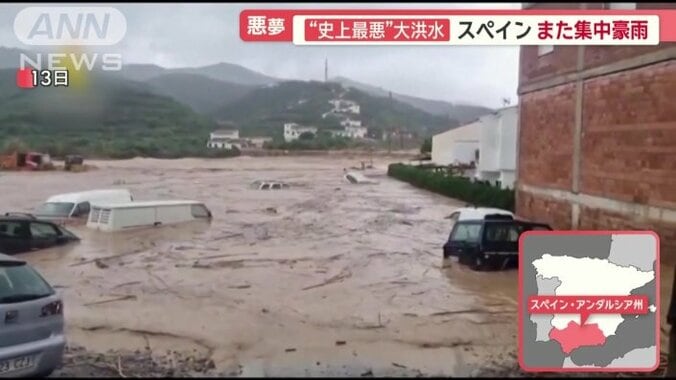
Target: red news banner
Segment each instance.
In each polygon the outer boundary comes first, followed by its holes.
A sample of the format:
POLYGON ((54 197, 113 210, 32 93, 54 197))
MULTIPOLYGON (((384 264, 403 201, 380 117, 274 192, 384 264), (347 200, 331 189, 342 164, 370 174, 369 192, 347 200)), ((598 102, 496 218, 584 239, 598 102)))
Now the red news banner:
POLYGON ((676 41, 676 10, 573 10, 559 11, 531 10, 509 11, 456 10, 245 10, 240 13, 240 37, 245 42, 292 42, 298 45, 323 45, 334 44, 365 45, 411 44, 431 45, 656 45, 660 42, 676 41))

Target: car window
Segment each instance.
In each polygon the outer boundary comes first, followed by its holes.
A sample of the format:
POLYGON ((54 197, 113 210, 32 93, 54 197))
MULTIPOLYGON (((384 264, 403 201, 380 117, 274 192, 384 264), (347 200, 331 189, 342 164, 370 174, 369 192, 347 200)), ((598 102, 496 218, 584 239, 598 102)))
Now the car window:
POLYGON ((50 224, 33 222, 30 225, 30 231, 32 236, 36 238, 45 238, 56 237, 60 235, 59 230, 50 224))
POLYGON ((485 232, 484 234, 486 241, 495 242, 517 242, 522 231, 523 231, 523 227, 515 224, 487 224, 485 228, 485 232))
POLYGON ((7 303, 18 302, 21 300, 17 297, 24 297, 36 298, 45 297, 53 294, 53 290, 37 272, 29 266, 25 264, 12 264, 10 265, 0 265, 0 303, 7 303))
POLYGON ((26 224, 21 222, 15 221, 0 221, 0 236, 11 237, 29 237, 26 229, 26 224))
POLYGON ((481 229, 481 224, 459 224, 456 225, 451 237, 451 241, 458 242, 466 241, 469 242, 475 242, 479 241, 479 237, 481 229))
POLYGON ((35 214, 38 215, 57 217, 68 217, 73 209, 75 203, 61 202, 49 202, 43 204, 36 210, 35 214))
POLYGON ((77 205, 75 211, 73 212, 73 216, 75 217, 79 216, 88 215, 90 211, 90 203, 88 202, 82 202, 77 205))
POLYGON ((262 190, 268 190, 270 186, 269 184, 263 184, 261 187, 262 190))
POLYGON ((208 218, 209 216, 209 212, 207 208, 203 205, 192 205, 191 208, 191 212, 194 218, 208 218))
POLYGON ((278 190, 276 189, 281 189, 281 185, 279 184, 274 184, 272 185, 272 189, 278 190))

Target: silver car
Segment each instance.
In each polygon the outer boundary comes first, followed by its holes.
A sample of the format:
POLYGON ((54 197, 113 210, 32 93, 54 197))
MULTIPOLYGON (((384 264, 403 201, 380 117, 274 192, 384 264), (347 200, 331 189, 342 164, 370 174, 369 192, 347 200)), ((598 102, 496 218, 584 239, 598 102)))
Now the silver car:
POLYGON ((0 254, 0 377, 20 377, 47 376, 61 365, 65 346, 63 307, 62 299, 40 274, 25 262, 11 256, 0 254))

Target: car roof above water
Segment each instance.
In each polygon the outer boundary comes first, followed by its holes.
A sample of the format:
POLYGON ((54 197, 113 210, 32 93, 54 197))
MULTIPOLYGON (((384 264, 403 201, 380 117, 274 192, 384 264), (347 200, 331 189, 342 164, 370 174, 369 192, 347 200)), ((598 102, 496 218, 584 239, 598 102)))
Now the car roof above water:
POLYGON ((457 221, 474 220, 484 220, 487 216, 491 215, 495 215, 510 216, 514 219, 514 214, 507 210, 495 208, 487 208, 481 207, 477 208, 471 207, 457 208, 451 215, 452 216, 458 214, 457 221))
POLYGON ((130 197, 131 195, 130 191, 126 189, 101 189, 99 190, 94 190, 79 192, 64 193, 52 196, 47 199, 47 203, 79 203, 85 201, 90 201, 94 198, 112 197, 119 196, 130 197))
POLYGON ((191 200, 164 200, 162 201, 139 201, 119 203, 93 203, 92 206, 97 208, 114 209, 132 208, 155 207, 169 206, 192 205, 201 205, 205 204, 202 202, 191 200))

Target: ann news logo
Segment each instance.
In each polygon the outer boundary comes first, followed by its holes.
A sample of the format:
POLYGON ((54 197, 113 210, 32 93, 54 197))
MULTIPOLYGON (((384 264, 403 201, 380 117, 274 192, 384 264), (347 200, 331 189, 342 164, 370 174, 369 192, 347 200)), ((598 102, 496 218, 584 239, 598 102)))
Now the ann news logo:
POLYGON ((47 47, 61 47, 58 52, 21 53, 19 59, 19 70, 17 74, 17 86, 24 88, 55 85, 55 77, 63 78, 63 72, 66 72, 66 87, 68 74, 81 77, 87 72, 96 70, 109 71, 120 71, 122 67, 122 55, 118 53, 99 52, 95 53, 83 51, 86 46, 111 46, 117 44, 124 38, 127 28, 126 17, 118 10, 111 7, 29 7, 19 11, 14 20, 14 31, 18 40, 27 45, 47 47), (38 80, 38 75, 43 80, 38 80))

